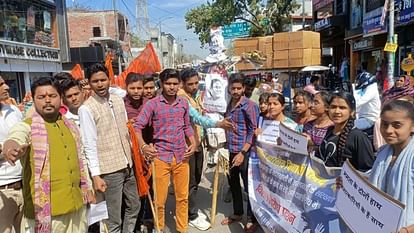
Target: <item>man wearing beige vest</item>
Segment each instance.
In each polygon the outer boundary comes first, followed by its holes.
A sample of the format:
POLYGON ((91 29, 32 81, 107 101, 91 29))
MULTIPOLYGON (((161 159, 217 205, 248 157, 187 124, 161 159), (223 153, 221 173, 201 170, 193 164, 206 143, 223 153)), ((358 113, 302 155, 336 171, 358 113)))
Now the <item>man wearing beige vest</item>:
POLYGON ((127 117, 124 103, 121 97, 109 93, 110 82, 107 69, 101 64, 94 64, 87 71, 86 76, 94 93, 79 109, 80 122, 81 126, 81 134, 85 149, 86 156, 93 181, 95 190, 103 193, 107 204, 109 219, 105 221, 110 232, 116 233, 121 232, 126 233, 133 232, 140 207, 140 200, 138 196, 136 182, 132 168, 131 149, 130 138, 127 127, 127 117), (123 200, 125 204, 125 214, 121 217, 123 200))

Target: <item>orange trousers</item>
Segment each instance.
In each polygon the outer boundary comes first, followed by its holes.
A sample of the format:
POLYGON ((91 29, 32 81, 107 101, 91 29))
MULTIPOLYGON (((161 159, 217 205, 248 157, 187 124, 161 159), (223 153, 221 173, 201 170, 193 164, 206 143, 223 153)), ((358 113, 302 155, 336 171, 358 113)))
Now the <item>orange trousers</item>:
POLYGON ((155 169, 156 193, 157 197, 156 200, 156 204, 158 212, 158 222, 160 230, 164 229, 165 223, 165 205, 168 194, 168 189, 170 181, 170 175, 172 175, 175 195, 176 203, 176 228, 178 232, 187 232, 188 222, 188 201, 189 179, 189 165, 187 160, 177 164, 174 156, 172 163, 170 164, 156 158, 154 161, 155 169))

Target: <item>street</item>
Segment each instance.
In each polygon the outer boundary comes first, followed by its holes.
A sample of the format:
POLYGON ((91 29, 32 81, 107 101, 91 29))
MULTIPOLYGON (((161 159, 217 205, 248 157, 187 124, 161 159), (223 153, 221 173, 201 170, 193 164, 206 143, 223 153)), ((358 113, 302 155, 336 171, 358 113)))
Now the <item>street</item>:
MULTIPOLYGON (((223 173, 220 173, 220 181, 218 198, 217 203, 217 213, 215 222, 213 226, 208 230, 203 232, 210 233, 214 232, 227 233, 227 232, 236 233, 243 232, 244 225, 240 223, 235 223, 228 226, 224 226, 220 224, 224 217, 232 214, 232 203, 226 203, 223 201, 224 195, 228 188, 227 181, 223 173)), ((207 166, 204 166, 204 171, 203 175, 198 192, 199 209, 208 216, 208 219, 210 219, 210 214, 212 203, 212 187, 214 172, 214 168, 207 168, 207 166)), ((175 206, 174 195, 168 195, 166 207, 166 223, 167 227, 172 231, 170 232, 175 232, 175 222, 174 218, 175 206)), ((198 233, 202 232, 195 228, 189 226, 188 231, 190 233, 198 233)), ((258 233, 264 232, 259 228, 258 233)), ((245 216, 243 222, 244 224, 246 220, 245 216)), ((246 208, 247 204, 244 202, 246 208)))

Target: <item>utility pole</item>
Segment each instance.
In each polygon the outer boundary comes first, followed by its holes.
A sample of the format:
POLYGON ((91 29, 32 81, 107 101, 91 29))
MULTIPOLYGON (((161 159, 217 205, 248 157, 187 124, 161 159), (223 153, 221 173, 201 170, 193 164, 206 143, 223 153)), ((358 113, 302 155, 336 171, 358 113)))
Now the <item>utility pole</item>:
POLYGON ((305 0, 302 0, 302 30, 306 29, 305 28, 306 21, 305 18, 305 0))
MULTIPOLYGON (((397 41, 395 41, 394 30, 394 11, 395 5, 394 0, 389 0, 389 19, 388 38, 388 42, 391 43, 397 43, 397 41)), ((394 86, 394 79, 395 59, 395 53, 391 52, 388 52, 388 75, 387 75, 389 87, 390 88, 394 86)))
POLYGON ((118 74, 120 75, 122 72, 121 53, 121 48, 119 38, 119 32, 118 17, 118 13, 116 9, 116 0, 114 0, 112 1, 113 5, 113 8, 115 20, 116 40, 115 38, 116 44, 116 52, 118 59, 118 74))
POLYGON ((160 19, 159 24, 159 44, 161 59, 161 66, 163 70, 164 68, 164 60, 163 45, 163 40, 162 36, 161 23, 162 23, 160 19))

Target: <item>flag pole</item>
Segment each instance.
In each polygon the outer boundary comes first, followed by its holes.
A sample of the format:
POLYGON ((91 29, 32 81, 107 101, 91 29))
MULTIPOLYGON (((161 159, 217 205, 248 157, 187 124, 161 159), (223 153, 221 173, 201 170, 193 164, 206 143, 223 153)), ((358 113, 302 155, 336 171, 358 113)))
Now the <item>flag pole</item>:
MULTIPOLYGON (((394 11, 395 5, 394 0, 386 0, 387 3, 388 1, 389 7, 389 19, 388 38, 388 42, 393 44, 399 42, 394 40, 394 11)), ((388 84, 389 84, 388 88, 390 88, 394 86, 395 59, 395 53, 393 52, 388 52, 388 75, 387 73, 388 84)), ((386 7, 388 6, 383 6, 386 7)))

